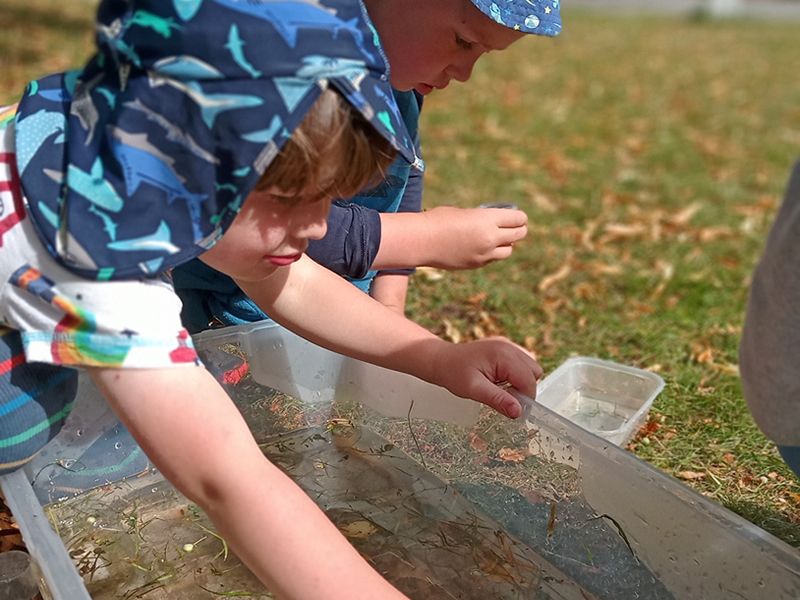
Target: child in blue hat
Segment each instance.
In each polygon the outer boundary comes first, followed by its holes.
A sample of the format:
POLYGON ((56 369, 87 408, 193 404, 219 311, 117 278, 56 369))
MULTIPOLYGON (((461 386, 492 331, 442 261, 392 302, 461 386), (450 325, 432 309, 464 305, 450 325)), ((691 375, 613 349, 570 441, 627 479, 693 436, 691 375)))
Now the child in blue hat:
POLYGON ((264 457, 236 408, 210 373, 200 363, 179 315, 181 306, 170 280, 172 269, 196 257, 229 276, 275 318, 305 336, 332 349, 420 377, 514 417, 520 414, 519 403, 495 382, 506 381, 531 396, 542 369, 519 347, 500 339, 457 345, 449 344, 374 301, 304 255, 308 241, 324 236, 331 198, 363 188, 399 154, 408 164, 419 165, 414 145, 392 99, 383 54, 360 3, 349 0, 287 0, 279 2, 245 2, 234 0, 103 0, 98 12, 97 53, 83 70, 52 75, 30 83, 18 106, 0 112, 0 443, 0 470, 19 468, 59 430, 75 398, 75 368, 85 368, 149 458, 180 491, 203 508, 244 563, 278 596, 288 598, 395 598, 402 597, 367 565, 305 493, 264 457))
MULTIPOLYGON (((329 232, 322 240, 310 242, 308 255, 402 314, 405 308, 408 276, 416 266, 430 266, 447 269, 475 268, 510 256, 514 244, 527 234, 527 217, 523 211, 494 208, 459 208, 443 206, 422 212, 422 172, 397 159, 380 186, 334 204, 329 219, 329 232)), ((555 37, 561 28, 559 0, 436 0, 363 0, 390 62, 390 79, 399 110, 419 150, 418 121, 424 95, 447 86, 452 81, 468 81, 475 62, 486 52, 504 49, 527 34, 555 37)), ((175 271, 175 285, 184 303, 184 322, 193 333, 213 325, 233 325, 265 319, 266 314, 231 281, 199 261, 191 261, 175 271)))

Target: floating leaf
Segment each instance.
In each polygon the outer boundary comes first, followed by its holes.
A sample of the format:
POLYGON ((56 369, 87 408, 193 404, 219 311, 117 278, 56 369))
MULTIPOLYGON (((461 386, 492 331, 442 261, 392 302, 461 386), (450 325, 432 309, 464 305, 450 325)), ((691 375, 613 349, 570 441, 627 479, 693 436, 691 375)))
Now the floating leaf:
POLYGON ((520 462, 525 460, 526 454, 522 451, 510 448, 501 448, 498 452, 498 457, 502 460, 508 462, 520 462))
POLYGON ((475 451, 481 453, 485 453, 488 449, 488 443, 475 433, 469 433, 469 443, 471 448, 475 451))
POLYGON ((366 539, 378 531, 378 528, 370 522, 365 520, 357 520, 339 527, 340 531, 349 539, 366 539))

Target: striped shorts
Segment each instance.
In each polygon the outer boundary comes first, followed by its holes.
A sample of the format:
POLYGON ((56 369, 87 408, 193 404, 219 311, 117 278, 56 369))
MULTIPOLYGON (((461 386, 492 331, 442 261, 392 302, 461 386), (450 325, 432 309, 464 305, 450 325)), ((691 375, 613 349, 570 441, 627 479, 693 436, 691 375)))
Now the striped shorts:
POLYGON ((75 369, 42 363, 26 363, 20 334, 16 330, 0 327, 0 474, 8 473, 24 465, 48 442, 59 432, 74 403, 77 391, 78 373, 75 369))

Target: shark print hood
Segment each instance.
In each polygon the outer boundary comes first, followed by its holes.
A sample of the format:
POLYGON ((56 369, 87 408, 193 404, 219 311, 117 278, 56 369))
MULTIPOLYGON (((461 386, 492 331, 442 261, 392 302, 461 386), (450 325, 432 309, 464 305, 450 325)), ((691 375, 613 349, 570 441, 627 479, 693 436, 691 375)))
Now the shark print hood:
POLYGON ((202 254, 220 238, 236 215, 245 198, 324 89, 333 85, 411 164, 423 168, 391 93, 387 64, 376 33, 359 0, 101 0, 96 33, 97 52, 82 70, 55 74, 29 83, 15 118, 17 165, 28 211, 45 246, 62 265, 81 276, 97 280, 149 278, 202 254))

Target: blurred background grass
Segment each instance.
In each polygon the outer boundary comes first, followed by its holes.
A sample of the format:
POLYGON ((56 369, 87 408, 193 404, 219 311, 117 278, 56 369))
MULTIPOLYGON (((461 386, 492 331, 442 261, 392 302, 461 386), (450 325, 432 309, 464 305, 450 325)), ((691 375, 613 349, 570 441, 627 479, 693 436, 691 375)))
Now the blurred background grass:
MULTIPOLYGON (((455 85, 426 99, 422 131, 427 165, 426 205, 449 204, 469 207, 497 200, 515 202, 530 215, 530 233, 508 260, 474 272, 442 273, 421 269, 412 281, 409 316, 447 338, 463 341, 501 332, 534 351, 548 372, 572 354, 596 356, 657 371, 668 383, 630 450, 796 547, 800 547, 800 486, 748 415, 737 376, 737 349, 749 278, 800 147, 800 83, 796 76, 800 22, 713 21, 703 16, 607 16, 568 7, 564 10, 565 33, 555 40, 531 37, 479 63, 469 85, 455 85)), ((15 102, 28 79, 81 64, 91 51, 93 3, 46 0, 3 0, 0 9, 1 102, 15 102)))

